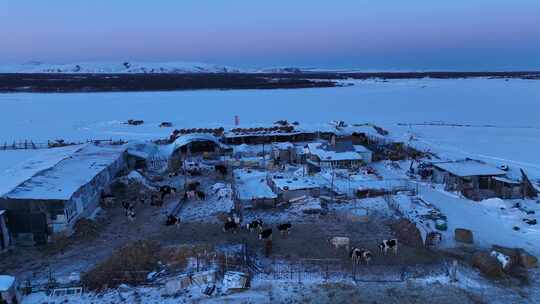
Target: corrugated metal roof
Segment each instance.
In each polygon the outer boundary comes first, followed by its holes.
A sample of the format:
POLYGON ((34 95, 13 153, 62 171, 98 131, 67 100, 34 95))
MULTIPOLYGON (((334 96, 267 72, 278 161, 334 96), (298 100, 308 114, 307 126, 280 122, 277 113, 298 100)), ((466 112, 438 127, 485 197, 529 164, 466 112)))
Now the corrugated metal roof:
POLYGON ((505 175, 505 172, 493 166, 483 163, 479 161, 469 160, 464 161, 460 161, 439 163, 433 163, 433 166, 448 172, 456 176, 462 177, 477 176, 490 176, 505 175))
POLYGON ((192 133, 190 134, 182 135, 175 140, 172 145, 174 146, 173 150, 175 150, 179 148, 189 144, 193 142, 202 141, 209 141, 214 142, 214 143, 222 148, 226 148, 227 146, 223 144, 214 136, 209 134, 201 133, 192 133))

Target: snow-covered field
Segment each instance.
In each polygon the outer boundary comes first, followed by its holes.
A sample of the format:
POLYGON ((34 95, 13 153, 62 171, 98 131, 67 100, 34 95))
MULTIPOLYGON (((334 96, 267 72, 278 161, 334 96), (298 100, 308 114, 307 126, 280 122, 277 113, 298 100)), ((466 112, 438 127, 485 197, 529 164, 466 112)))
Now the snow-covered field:
POLYGON ((171 121, 179 125, 232 125, 235 115, 239 115, 241 124, 270 123, 278 119, 296 120, 308 123, 320 123, 335 119, 351 122, 408 123, 439 121, 480 125, 517 126, 540 128, 538 117, 540 110, 540 82, 532 80, 474 79, 455 79, 449 80, 421 79, 417 80, 396 80, 385 82, 378 80, 354 81, 355 85, 347 87, 283 90, 206 90, 194 91, 44 94, 20 93, 0 94, 0 126, 3 130, 0 141, 9 141, 15 139, 50 139, 56 137, 83 139, 91 137, 117 137, 150 136, 169 132, 156 127, 162 121, 171 121), (134 127, 119 124, 131 118, 145 120, 146 125, 134 127))

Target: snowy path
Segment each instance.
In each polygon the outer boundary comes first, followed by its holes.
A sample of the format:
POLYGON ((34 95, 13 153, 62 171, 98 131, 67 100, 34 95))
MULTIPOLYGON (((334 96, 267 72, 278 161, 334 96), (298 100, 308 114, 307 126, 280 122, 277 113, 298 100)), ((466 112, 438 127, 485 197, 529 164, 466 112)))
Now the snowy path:
POLYGON ((521 247, 536 255, 540 255, 540 248, 538 244, 540 241, 540 230, 532 228, 516 231, 512 230, 514 217, 498 214, 499 207, 495 206, 492 208, 480 203, 456 197, 449 193, 442 192, 422 184, 419 188, 419 196, 428 202, 439 208, 448 218, 448 228, 444 239, 453 241, 454 228, 465 228, 473 231, 475 243, 483 247, 488 247, 494 244, 512 247, 521 247))

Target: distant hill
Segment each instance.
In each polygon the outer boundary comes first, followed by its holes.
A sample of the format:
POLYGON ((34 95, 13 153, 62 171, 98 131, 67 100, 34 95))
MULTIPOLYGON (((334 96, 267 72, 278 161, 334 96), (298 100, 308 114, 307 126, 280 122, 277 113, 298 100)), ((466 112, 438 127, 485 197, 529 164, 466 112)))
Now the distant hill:
POLYGON ((106 74, 137 73, 147 74, 164 73, 175 74, 198 73, 238 73, 242 72, 240 69, 219 65, 191 62, 161 62, 157 63, 151 62, 136 62, 127 61, 123 62, 94 62, 63 64, 50 64, 38 62, 29 62, 24 64, 14 65, 8 65, 0 66, 0 73, 70 73, 93 74, 106 74))

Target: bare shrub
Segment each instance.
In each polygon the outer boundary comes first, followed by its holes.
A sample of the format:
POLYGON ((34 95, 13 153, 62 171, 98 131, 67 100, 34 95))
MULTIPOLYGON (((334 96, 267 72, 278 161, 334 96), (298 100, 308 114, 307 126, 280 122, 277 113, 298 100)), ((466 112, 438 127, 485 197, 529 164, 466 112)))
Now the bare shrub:
POLYGON ((123 283, 127 283, 134 284, 139 283, 145 280, 148 273, 153 270, 158 266, 160 247, 159 242, 148 240, 139 240, 131 243, 114 252, 112 256, 89 271, 83 274, 82 279, 83 284, 88 288, 93 290, 105 287, 116 287, 123 283))

